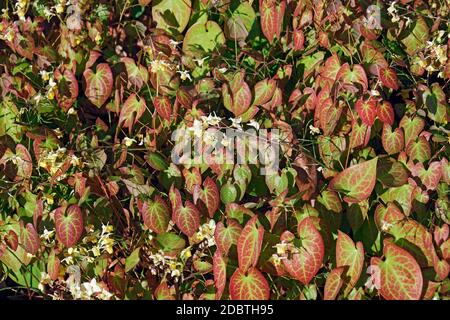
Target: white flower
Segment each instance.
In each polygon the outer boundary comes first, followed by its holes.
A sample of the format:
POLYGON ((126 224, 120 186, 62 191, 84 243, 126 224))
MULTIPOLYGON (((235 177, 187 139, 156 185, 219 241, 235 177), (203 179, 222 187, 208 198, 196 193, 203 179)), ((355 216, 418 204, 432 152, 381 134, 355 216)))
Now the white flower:
POLYGON ((214 115, 209 114, 208 117, 204 116, 201 117, 202 121, 207 125, 212 126, 218 126, 222 120, 222 118, 217 116, 216 116, 215 112, 214 115))
POLYGON ((231 127, 238 129, 238 130, 242 130, 241 124, 242 120, 240 117, 238 118, 230 118, 228 119, 232 122, 231 127))
POLYGON ((49 82, 49 87, 52 88, 56 87, 57 85, 58 84, 54 81, 53 77, 50 77, 49 82))
POLYGON ((46 70, 41 70, 39 73, 43 81, 48 81, 50 78, 50 72, 44 71, 46 70))
POLYGON ((320 129, 315 127, 312 125, 309 126, 310 134, 314 135, 319 134, 320 134, 320 129))
POLYGON ((188 70, 179 70, 176 72, 180 74, 180 76, 181 80, 185 81, 186 79, 190 79, 188 80, 192 81, 191 75, 190 75, 188 70))
POLYGON ((203 129, 202 122, 196 119, 195 118, 193 125, 187 129, 189 130, 187 131, 193 132, 195 137, 201 137, 203 132, 203 129))
POLYGON ((199 65, 197 66, 202 67, 205 61, 208 57, 203 57, 205 58, 198 59, 194 59, 194 61, 199 65))
POLYGON ((123 140, 124 144, 128 147, 129 147, 134 143, 137 141, 134 139, 130 139, 132 138, 125 137, 123 140))
POLYGON ((259 123, 252 119, 248 124, 248 125, 253 127, 257 130, 259 130, 260 126, 259 123))
POLYGON ((274 248, 276 248, 278 257, 279 256, 281 256, 285 255, 288 249, 288 244, 282 241, 282 242, 275 245, 274 248))
POLYGON ((176 48, 180 43, 181 45, 182 41, 176 42, 178 41, 175 41, 172 39, 169 40, 169 45, 173 47, 174 48, 176 48))
POLYGON ((382 231, 386 232, 389 231, 389 230, 393 225, 390 223, 385 222, 387 221, 382 221, 382 225, 381 227, 382 231))
POLYGON ((215 144, 216 140, 216 136, 215 132, 208 131, 205 131, 204 135, 203 133, 203 142, 207 145, 211 145, 215 144))
POLYGON ((224 67, 223 68, 219 68, 218 70, 220 73, 224 73, 227 72, 228 69, 224 67))

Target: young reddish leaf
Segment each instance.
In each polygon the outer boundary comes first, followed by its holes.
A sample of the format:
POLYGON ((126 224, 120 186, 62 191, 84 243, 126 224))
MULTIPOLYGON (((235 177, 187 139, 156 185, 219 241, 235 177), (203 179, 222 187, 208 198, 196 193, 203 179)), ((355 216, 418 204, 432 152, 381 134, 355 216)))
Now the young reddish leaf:
POLYGON ((167 96, 156 96, 153 101, 153 102, 155 109, 160 116, 164 119, 170 122, 171 121, 172 111, 172 106, 170 100, 167 96))
POLYGON ((19 242, 18 236, 14 230, 9 230, 9 232, 4 236, 4 240, 7 245, 14 251, 16 251, 18 246, 19 242))
POLYGON ((169 190, 169 198, 173 213, 178 206, 182 206, 182 200, 180 192, 174 185, 172 185, 169 190))
POLYGON ((364 100, 360 98, 355 104, 355 108, 363 123, 367 125, 368 126, 372 126, 375 120, 377 113, 377 100, 373 98, 369 98, 368 100, 364 101, 364 100))
POLYGON ((143 114, 146 109, 146 104, 144 99, 139 97, 133 92, 127 99, 124 104, 120 112, 119 121, 119 127, 122 123, 122 128, 129 128, 130 133, 133 126, 140 118, 143 114))
POLYGON ((270 290, 269 285, 263 274, 256 268, 252 267, 246 272, 238 268, 231 277, 229 286, 230 296, 231 300, 268 300, 270 296, 270 290))
POLYGON ((31 177, 33 166, 32 159, 30 154, 26 147, 21 144, 18 144, 15 151, 18 158, 17 161, 17 168, 16 181, 29 179, 31 177))
POLYGON ((225 255, 227 255, 230 248, 233 244, 237 245, 239 237, 242 232, 242 227, 233 219, 228 219, 226 228, 222 221, 217 223, 214 235, 215 241, 218 249, 225 255))
POLYGON ((367 124, 362 123, 362 120, 356 119, 355 118, 352 122, 352 130, 350 136, 350 148, 352 149, 360 147, 365 147, 369 143, 371 131, 371 127, 366 125, 367 124))
POLYGON ((445 224, 440 227, 439 226, 435 226, 435 229, 433 235, 435 243, 439 246, 443 243, 449 238, 450 234, 450 228, 448 224, 445 224))
POLYGON ((157 194, 154 201, 146 201, 144 202, 140 211, 145 225, 149 229, 156 233, 163 233, 167 230, 170 218, 170 209, 165 200, 158 195, 157 194))
POLYGON ((218 209, 220 204, 220 197, 218 189, 216 184, 211 177, 207 177, 203 183, 203 188, 202 190, 198 184, 194 188, 194 195, 193 193, 194 201, 196 205, 198 198, 205 204, 208 211, 209 216, 212 218, 214 214, 218 209))
POLYGON ((299 28, 293 31, 293 40, 294 50, 302 50, 304 49, 304 45, 305 39, 303 31, 299 28))
POLYGON ((244 80, 245 72, 241 71, 236 73, 232 80, 228 83, 230 84, 224 83, 222 86, 222 91, 223 101, 225 108, 232 112, 236 117, 241 115, 245 113, 249 108, 251 104, 252 95, 250 89, 248 85, 244 80))
POLYGON ((180 205, 175 208, 173 212, 172 219, 180 230, 189 237, 193 236, 198 229, 200 224, 200 214, 196 206, 191 202, 188 199, 185 203, 185 207, 180 205))
POLYGON ((440 161, 435 161, 430 163, 428 168, 429 169, 425 170, 423 163, 419 162, 411 168, 411 172, 413 176, 418 176, 425 187, 429 190, 435 190, 441 178, 442 174, 442 167, 440 161))
POLYGON ((220 300, 224 291, 226 284, 226 266, 227 268, 226 258, 223 257, 221 252, 220 249, 217 249, 213 257, 213 266, 214 284, 216 289, 215 292, 215 298, 216 300, 220 300))
POLYGON ((174 287, 169 287, 167 283, 167 281, 163 280, 158 286, 155 290, 154 293, 156 300, 175 300, 175 296, 176 292, 174 287))
POLYGON ((357 164, 350 167, 341 172, 333 178, 328 187, 332 190, 343 192, 345 195, 344 200, 349 203, 355 202, 359 202, 368 198, 372 192, 376 181, 376 170, 378 157, 374 158, 374 159, 357 164))
POLYGON ((353 70, 351 70, 349 63, 345 63, 340 69, 336 77, 336 80, 341 79, 342 79, 343 83, 349 85, 356 83, 360 84, 362 86, 363 90, 363 91, 367 91, 368 86, 368 82, 366 74, 363 67, 361 65, 357 64, 353 66, 353 70))
POLYGON ((247 271, 251 267, 255 267, 258 261, 261 251, 263 238, 264 234, 264 230, 263 226, 257 227, 258 216, 255 216, 251 218, 243 229, 238 239, 237 248, 238 255, 239 267, 243 272, 247 271))
POLYGON ((405 142, 405 146, 407 146, 410 142, 415 140, 423 130, 425 126, 425 120, 418 116, 416 116, 412 118, 405 116, 401 119, 399 127, 400 126, 404 130, 405 142))
POLYGON ((284 14, 286 5, 286 1, 284 0, 278 3, 276 1, 268 0, 259 0, 259 6, 261 21, 261 29, 264 35, 269 41, 269 44, 273 42, 274 38, 280 39, 283 23, 284 14))
POLYGON ((107 101, 110 96, 112 92, 113 84, 113 75, 111 69, 107 63, 101 63, 97 65, 95 74, 92 69, 86 69, 83 73, 85 95, 93 104, 99 108, 107 101))
POLYGON ((394 122, 394 110, 390 102, 386 101, 384 101, 378 105, 377 111, 377 115, 380 120, 381 121, 385 124, 392 126, 394 122))
POLYGON ((254 89, 254 99, 252 105, 260 106, 268 102, 272 97, 274 93, 276 88, 276 84, 275 80, 271 79, 264 79, 255 84, 254 89))
POLYGON ((194 191, 194 187, 197 185, 201 185, 202 183, 202 179, 200 171, 198 167, 194 167, 190 169, 191 170, 184 168, 182 171, 183 176, 185 180, 185 186, 187 191, 192 194, 194 191))
POLYGON ((185 88, 181 87, 177 89, 176 96, 176 101, 184 107, 188 109, 192 108, 193 100, 193 99, 189 93, 185 88))
POLYGON ((331 135, 335 129, 342 113, 342 107, 333 105, 331 98, 325 100, 320 112, 320 126, 323 131, 325 136, 331 135))
POLYGON ((40 245, 40 239, 38 234, 34 227, 31 223, 29 223, 25 226, 23 226, 23 222, 21 222, 20 237, 20 243, 25 250, 27 252, 33 255, 34 255, 38 252, 40 245))
POLYGON ((72 247, 77 243, 81 236, 83 232, 83 219, 80 207, 77 205, 72 205, 68 208, 60 207, 55 210, 54 217, 56 230, 56 234, 58 238, 64 246, 68 247, 72 247))
POLYGON ((79 93, 78 82, 73 72, 69 69, 65 68, 62 74, 59 69, 55 69, 54 76, 58 84, 58 88, 55 95, 59 105, 64 111, 68 111, 72 106, 77 99, 79 93))
POLYGON ((339 230, 336 245, 336 263, 337 267, 345 267, 346 269, 345 275, 348 281, 344 290, 344 294, 348 295, 355 286, 360 277, 363 268, 364 260, 364 251, 362 242, 357 242, 356 246, 352 239, 348 235, 344 233, 339 230))
POLYGON ((421 135, 416 139, 410 142, 406 145, 406 154, 409 156, 410 160, 416 160, 423 163, 430 159, 431 155, 431 148, 429 143, 425 137, 421 135))
POLYGON ((402 151, 404 147, 404 136, 402 128, 396 128, 393 132, 391 126, 387 124, 383 124, 382 137, 382 143, 383 147, 388 154, 394 154, 398 153, 402 151))
POLYGON ((391 68, 380 68, 379 71, 379 76, 381 81, 383 85, 394 90, 398 90, 399 86, 396 72, 391 68))
POLYGON ((294 253, 290 259, 283 259, 283 265, 290 275, 305 285, 309 284, 309 283, 317 273, 322 265, 324 254, 324 243, 321 234, 317 229, 311 217, 305 217, 298 225, 298 229, 297 231, 301 242, 301 246, 298 253, 294 253))
POLYGON ((326 78, 333 80, 333 81, 336 80, 336 77, 341 67, 339 59, 336 53, 333 53, 325 62, 325 63, 321 71, 321 75, 326 78))
POLYGON ((370 73, 376 76, 380 75, 379 74, 379 69, 382 68, 386 68, 389 66, 385 58, 384 57, 382 52, 375 48, 367 42, 364 42, 360 47, 363 58, 363 62, 368 65, 369 65, 369 69, 370 73))
POLYGON ((53 249, 48 256, 47 267, 47 272, 51 279, 54 281, 58 279, 60 267, 60 262, 59 258, 55 255, 55 251, 53 249))
POLYGON ((376 257, 372 258, 371 264, 374 268, 378 268, 380 275, 380 287, 379 291, 383 298, 387 300, 419 300, 421 296, 423 285, 423 279, 420 267, 416 261, 409 252, 391 243, 385 243, 383 251, 385 259, 384 261, 376 257))
POLYGON ((440 281, 444 281, 448 276, 450 272, 450 264, 445 260, 440 260, 436 254, 434 257, 433 267, 440 281))
POLYGON ((148 70, 143 66, 139 64, 140 65, 136 65, 135 61, 131 58, 127 57, 123 57, 119 60, 125 65, 127 73, 128 78, 128 82, 136 87, 138 90, 141 89, 144 84, 148 82, 149 76, 148 70))
POLYGON ((324 291, 324 300, 335 300, 338 295, 343 283, 342 275, 344 271, 344 267, 338 267, 334 269, 328 274, 325 284, 324 291))

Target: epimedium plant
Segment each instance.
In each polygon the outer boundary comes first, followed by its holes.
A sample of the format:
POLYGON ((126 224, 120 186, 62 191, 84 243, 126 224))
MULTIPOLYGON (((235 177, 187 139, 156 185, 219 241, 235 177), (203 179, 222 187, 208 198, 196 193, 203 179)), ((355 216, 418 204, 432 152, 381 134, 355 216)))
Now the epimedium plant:
MULTIPOLYGON (((235 1, 183 0, 92 1, 82 0, 8 0, 2 10, 0 29, 0 95, 0 286, 31 298, 73 299, 448 299, 450 292, 449 111, 448 100, 450 69, 448 2, 439 0, 359 1, 331 0, 298 1, 288 0, 235 1), (263 175, 260 163, 223 163, 224 154, 215 154, 202 163, 173 161, 173 134, 180 128, 210 146, 213 137, 201 133, 209 129, 279 129, 281 139, 278 170, 263 175)), ((231 143, 226 137, 221 142, 225 147, 231 143)))

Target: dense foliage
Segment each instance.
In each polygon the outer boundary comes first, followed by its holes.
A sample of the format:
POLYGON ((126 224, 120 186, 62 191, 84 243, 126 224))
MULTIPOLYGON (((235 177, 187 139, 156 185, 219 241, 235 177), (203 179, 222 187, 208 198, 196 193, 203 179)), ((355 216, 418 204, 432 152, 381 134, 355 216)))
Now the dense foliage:
MULTIPOLYGON (((0 294, 51 299, 449 299, 450 295, 450 206, 449 195, 450 169, 449 81, 450 77, 449 3, 445 0, 356 1, 352 0, 261 0, 257 1, 163 0, 127 0, 105 1, 75 0, 4 0, 0 25, 0 294), (185 127, 187 135, 197 136, 206 128, 245 130, 279 129, 281 138, 279 170, 263 176, 259 163, 221 164, 219 154, 201 163, 174 163, 172 132, 185 127)), ((204 144, 212 144, 211 137, 203 135, 204 144)))

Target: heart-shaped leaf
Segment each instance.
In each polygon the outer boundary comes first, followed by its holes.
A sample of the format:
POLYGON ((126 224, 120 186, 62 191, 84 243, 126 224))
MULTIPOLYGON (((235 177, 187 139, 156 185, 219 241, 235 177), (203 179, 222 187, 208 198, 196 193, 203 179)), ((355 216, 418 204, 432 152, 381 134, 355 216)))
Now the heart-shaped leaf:
POLYGON ((309 283, 317 273, 322 265, 324 254, 324 243, 321 234, 317 229, 311 217, 305 217, 298 225, 298 233, 300 240, 299 253, 294 253, 290 259, 283 259, 283 265, 290 275, 305 285, 309 284, 309 283))
POLYGON ((380 120, 385 124, 392 126, 394 122, 394 110, 390 102, 386 101, 382 101, 378 106, 377 111, 377 115, 380 120))
POLYGON ((345 287, 344 292, 345 295, 348 295, 355 286, 360 277, 363 268, 364 260, 364 251, 362 242, 357 242, 356 247, 352 239, 346 234, 338 230, 338 236, 336 244, 336 263, 337 267, 344 267, 346 270, 345 275, 348 280, 345 287))
POLYGON ((58 89, 55 96, 58 101, 59 105, 64 111, 68 111, 72 106, 77 99, 79 91, 78 82, 75 76, 71 70, 66 68, 62 73, 59 69, 55 69, 54 76, 58 84, 58 89))
POLYGON ((263 274, 256 268, 252 267, 246 271, 244 271, 239 268, 234 272, 230 279, 229 289, 231 300, 268 300, 270 296, 270 290, 269 285, 263 274))
POLYGON ((384 261, 376 257, 372 258, 371 265, 379 270, 380 282, 380 287, 379 291, 385 300, 418 300, 420 299, 423 287, 423 279, 420 267, 412 255, 405 250, 391 243, 385 243, 383 251, 385 259, 384 261))
POLYGON ((172 106, 170 100, 167 96, 158 96, 154 98, 153 102, 155 109, 160 116, 164 119, 170 122, 171 121, 172 111, 172 106))
POLYGON ((251 104, 252 95, 250 89, 248 85, 244 80, 244 72, 242 71, 236 73, 232 80, 229 84, 224 83, 222 87, 223 102, 225 107, 235 115, 236 117, 241 115, 246 112, 249 108, 251 104))
POLYGON ((409 142, 406 146, 406 154, 409 156, 410 160, 416 160, 419 162, 425 162, 430 159, 431 155, 431 148, 429 143, 425 136, 419 136, 418 138, 409 142))
POLYGON ((77 243, 81 236, 83 232, 83 218, 80 207, 77 205, 72 205, 67 208, 63 207, 60 207, 55 210, 54 217, 56 230, 56 234, 58 238, 64 246, 68 247, 72 247, 77 243))
POLYGON ((399 86, 396 72, 391 68, 380 68, 379 71, 379 76, 381 81, 383 85, 394 90, 398 90, 399 86))
POLYGON ((146 110, 146 104, 144 99, 139 97, 133 92, 127 99, 124 104, 120 112, 119 121, 119 126, 121 123, 123 128, 128 128, 131 133, 131 131, 134 125, 140 118, 146 110))
POLYGON ((363 67, 359 64, 353 65, 353 70, 351 69, 349 64, 345 63, 340 69, 336 77, 336 79, 341 79, 344 84, 351 85, 356 83, 362 86, 363 91, 367 91, 368 85, 368 79, 363 67))
POLYGON ((163 233, 167 231, 168 226, 170 218, 170 209, 165 200, 158 195, 157 195, 153 201, 146 201, 144 202, 140 211, 145 225, 146 227, 154 232, 159 233, 163 233))
POLYGON ((27 252, 33 255, 34 255, 38 252, 40 245, 40 239, 38 234, 34 227, 31 223, 28 223, 25 227, 22 222, 21 224, 20 233, 20 243, 25 250, 27 252))
POLYGON ((107 63, 99 63, 96 68, 96 73, 91 69, 86 69, 83 73, 84 82, 85 88, 84 88, 86 97, 96 106, 99 108, 107 101, 110 96, 112 92, 113 84, 113 75, 111 69, 107 63))
POLYGON ((391 126, 387 124, 383 124, 382 137, 382 143, 383 147, 389 155, 390 154, 394 154, 398 153, 402 151, 404 147, 404 136, 402 128, 396 128, 393 132, 391 126))
POLYGON ((441 178, 442 174, 442 166, 440 161, 433 161, 429 166, 427 170, 425 170, 423 163, 418 163, 411 168, 411 172, 413 176, 419 177, 421 181, 425 186, 429 190, 435 190, 441 178))
POLYGON ((287 1, 283 0, 279 2, 268 0, 259 0, 259 6, 261 21, 261 29, 264 35, 269 41, 271 44, 274 40, 274 38, 280 39, 283 24, 284 14, 286 6, 286 2, 287 1))
POLYGON ((128 80, 129 83, 135 86, 138 90, 141 89, 144 84, 148 82, 149 78, 149 74, 147 69, 143 66, 139 64, 140 65, 136 65, 135 61, 131 58, 127 57, 122 57, 120 62, 124 63, 127 72, 128 80))
POLYGON ((218 189, 216 184, 211 177, 207 177, 203 183, 203 189, 196 185, 194 188, 194 202, 196 205, 198 198, 205 204, 208 211, 209 216, 212 218, 214 214, 218 209, 220 204, 220 197, 218 189))
POLYGON ((180 230, 189 237, 193 236, 198 229, 200 224, 200 214, 196 206, 188 200, 185 202, 185 206, 179 205, 173 209, 172 219, 180 230))
POLYGON ((260 106, 268 102, 272 97, 274 93, 276 88, 276 84, 275 80, 271 79, 264 79, 255 84, 254 89, 254 99, 252 105, 260 106))
POLYGON ((258 218, 255 214, 247 223, 243 229, 238 239, 237 248, 238 255, 239 267, 243 272, 247 271, 251 267, 255 267, 258 261, 261 251, 263 238, 264 234, 264 230, 263 226, 257 226, 258 218))
POLYGON ((223 257, 221 252, 219 248, 215 253, 213 257, 213 266, 214 284, 216 289, 215 294, 215 298, 216 300, 220 300, 225 288, 227 279, 226 274, 226 266, 227 268, 226 258, 223 257))
POLYGON ((376 158, 352 166, 346 169, 333 178, 328 187, 332 190, 343 192, 345 195, 344 200, 350 203, 355 202, 359 202, 368 198, 372 192, 375 185, 376 180, 377 156, 376 158))
POLYGON ((344 267, 338 267, 334 269, 328 274, 325 284, 324 291, 324 300, 335 300, 338 295, 341 288, 344 282, 342 278, 342 275, 344 271, 344 267))
POLYGON ((363 123, 369 126, 372 126, 375 120, 377 113, 377 107, 378 103, 376 99, 372 98, 367 99, 369 100, 358 99, 358 100, 355 105, 355 108, 363 123))
POLYGON ((58 257, 56 255, 54 250, 52 250, 48 257, 47 266, 47 272, 51 279, 54 281, 58 279, 60 267, 60 261, 58 257))
POLYGON ((404 132, 405 140, 405 146, 407 146, 410 142, 415 140, 423 130, 425 125, 425 122, 422 117, 416 116, 412 118, 407 116, 405 116, 401 119, 400 123, 400 127, 403 128, 404 132))
POLYGON ((217 223, 214 235, 215 241, 218 249, 225 255, 227 255, 230 248, 234 243, 235 246, 238 242, 239 237, 242 232, 242 227, 233 219, 227 219, 227 227, 221 221, 217 223))

